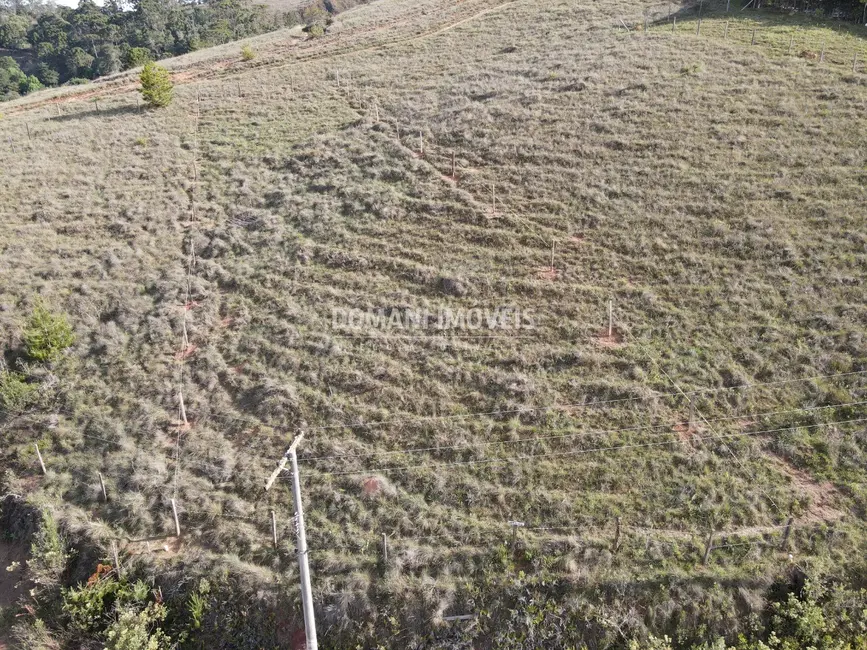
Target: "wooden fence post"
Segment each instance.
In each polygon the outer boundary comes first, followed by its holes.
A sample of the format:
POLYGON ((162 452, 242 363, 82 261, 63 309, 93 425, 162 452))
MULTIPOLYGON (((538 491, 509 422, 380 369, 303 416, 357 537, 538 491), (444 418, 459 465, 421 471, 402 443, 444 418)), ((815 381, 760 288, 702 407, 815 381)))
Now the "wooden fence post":
POLYGON ((386 563, 388 562, 388 550, 387 537, 386 533, 382 533, 382 540, 383 558, 383 562, 386 563))
POLYGON ((620 547, 621 539, 621 517, 617 516, 615 519, 615 534, 613 543, 612 548, 612 553, 617 553, 620 547))
POLYGON ((713 547, 714 532, 715 531, 711 530, 708 537, 702 563, 703 565, 707 565, 711 551, 713 547))
POLYGON ((824 62, 825 54, 825 41, 823 41, 820 56, 820 60, 819 58, 820 63, 824 62))
POLYGON ((853 74, 856 73, 857 68, 858 54, 856 51, 853 58, 852 71, 853 74))
POLYGON ((271 517, 272 531, 272 535, 274 547, 277 548, 278 546, 278 536, 277 525, 276 512, 272 509, 270 512, 271 517))
POLYGON ((171 499, 171 503, 175 525, 176 537, 180 537, 181 533, 176 503, 175 499, 171 499))
POLYGON ((724 40, 728 40, 727 39, 729 28, 729 21, 726 21, 725 23, 724 40))
POLYGON ((118 577, 122 577, 122 569, 120 563, 116 540, 112 540, 112 552, 115 565, 115 569, 117 573, 118 577))
POLYGON ((757 29, 755 27, 752 32, 751 46, 752 45, 754 46, 756 43, 756 33, 757 29))
POLYGON ((181 418, 184 426, 188 425, 188 421, 186 413, 184 401, 182 392, 182 388, 179 388, 178 396, 179 398, 179 410, 181 418))
POLYGON ((786 524, 784 533, 783 538, 781 542, 780 549, 785 550, 788 546, 789 539, 794 519, 793 517, 789 517, 786 524))
POLYGON ((101 472, 98 475, 101 489, 104 501, 106 502, 108 501, 107 496, 107 492, 106 487, 104 482, 104 478, 101 472))
POLYGON ((39 447, 37 443, 35 443, 34 442, 37 455, 40 465, 43 474, 47 474, 47 470, 42 457, 39 447))

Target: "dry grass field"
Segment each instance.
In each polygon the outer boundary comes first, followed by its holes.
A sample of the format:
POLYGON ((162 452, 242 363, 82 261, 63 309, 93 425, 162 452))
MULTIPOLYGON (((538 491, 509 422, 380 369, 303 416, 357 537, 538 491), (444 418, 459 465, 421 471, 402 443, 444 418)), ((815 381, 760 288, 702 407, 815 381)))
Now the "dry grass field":
POLYGON ((865 549, 867 506, 867 303, 867 129, 867 43, 864 31, 790 16, 706 9, 699 36, 694 9, 681 8, 673 31, 664 8, 571 0, 382 0, 341 15, 320 40, 285 31, 250 39, 258 57, 244 63, 237 44, 172 60, 177 99, 166 110, 143 110, 130 74, 81 88, 37 93, 4 106, 0 127, 0 338, 10 360, 37 295, 70 318, 78 340, 66 358, 51 369, 51 408, 0 417, 2 491, 38 495, 54 506, 69 528, 108 549, 108 540, 169 536, 173 532, 170 498, 179 504, 183 536, 169 551, 129 544, 127 562, 150 562, 169 585, 197 566, 229 567, 251 587, 287 596, 299 621, 289 482, 266 494, 261 486, 295 435, 305 430, 301 467, 317 611, 332 638, 369 639, 393 623, 417 630, 481 606, 472 578, 545 571, 587 598, 584 614, 615 622, 597 635, 671 630, 714 612, 703 634, 730 633, 732 616, 760 607, 760 595, 791 560, 810 574, 842 570, 865 549), (333 310, 491 309, 507 305, 532 314, 533 329, 395 330, 336 328, 333 310), (280 521, 280 548, 271 547, 270 509, 280 521), (794 517, 789 549, 779 549, 783 527, 794 517), (39 442, 49 471, 43 476, 32 448, 39 442), (717 546, 703 564, 706 538, 714 528, 717 546), (97 473, 105 475, 110 501, 102 502, 97 473), (613 303, 614 331, 608 338, 608 301, 613 303), (179 388, 190 426, 179 415, 179 388))

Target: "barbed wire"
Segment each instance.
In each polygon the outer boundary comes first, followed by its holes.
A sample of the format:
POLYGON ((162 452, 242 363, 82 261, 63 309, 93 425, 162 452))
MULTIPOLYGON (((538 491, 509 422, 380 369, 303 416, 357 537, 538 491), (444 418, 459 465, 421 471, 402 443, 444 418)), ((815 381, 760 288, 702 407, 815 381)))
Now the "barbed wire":
MULTIPOLYGON (((445 463, 423 463, 412 465, 393 467, 381 467, 355 471, 324 472, 316 470, 318 476, 339 476, 372 474, 411 470, 416 469, 443 469, 456 466, 469 466, 485 464, 507 464, 516 460, 531 460, 535 459, 565 456, 574 456, 595 453, 654 447, 681 443, 680 439, 668 441, 623 445, 619 445, 579 450, 501 457, 468 461, 461 461, 445 463)), ((819 424, 803 425, 751 432, 745 432, 715 436, 693 436, 693 440, 703 441, 720 440, 778 433, 800 429, 806 429, 843 424, 849 424, 865 422, 867 418, 833 421, 819 424)), ((288 477, 279 477, 284 480, 288 477)))
MULTIPOLYGON (((601 435, 662 428, 668 429, 665 433, 669 433, 673 425, 668 424, 650 425, 602 430, 597 430, 512 440, 488 441, 455 445, 435 446, 353 454, 345 454, 326 456, 303 457, 298 459, 304 461, 327 460, 428 452, 433 451, 438 452, 459 449, 473 449, 483 446, 506 445, 511 444, 534 443, 595 435, 601 435)), ((803 407, 779 411, 751 414, 740 414, 710 419, 703 419, 704 423, 738 420, 754 419, 800 412, 810 412, 828 409, 856 406, 867 404, 867 400, 814 407, 803 407)))

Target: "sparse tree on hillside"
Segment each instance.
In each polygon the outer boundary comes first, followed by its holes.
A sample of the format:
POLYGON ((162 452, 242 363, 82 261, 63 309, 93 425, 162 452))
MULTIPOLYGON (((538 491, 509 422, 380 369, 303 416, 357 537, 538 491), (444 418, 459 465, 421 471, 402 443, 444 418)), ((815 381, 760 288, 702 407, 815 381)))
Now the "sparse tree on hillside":
POLYGON ((149 62, 145 64, 140 77, 142 87, 140 91, 144 100, 150 105, 156 107, 164 107, 169 105, 173 98, 173 85, 170 78, 169 72, 164 68, 152 62, 149 62))

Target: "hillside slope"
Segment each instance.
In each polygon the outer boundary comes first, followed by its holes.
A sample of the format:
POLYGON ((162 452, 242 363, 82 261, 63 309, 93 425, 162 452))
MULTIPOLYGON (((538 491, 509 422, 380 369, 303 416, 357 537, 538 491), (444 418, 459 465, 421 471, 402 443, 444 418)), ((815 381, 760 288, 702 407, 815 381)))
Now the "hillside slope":
MULTIPOLYGON (((4 107, 0 215, 0 328, 10 364, 21 349, 20 329, 38 294, 76 327, 77 343, 54 369, 51 406, 1 420, 3 491, 45 497, 70 529, 99 543, 173 536, 171 499, 179 506, 183 537, 168 544, 121 543, 122 556, 171 581, 204 565, 224 566, 293 603, 291 627, 300 626, 288 480, 266 494, 261 486, 295 435, 305 430, 301 467, 317 612, 335 647, 353 638, 368 648, 399 620, 409 638, 450 615, 478 614, 504 580, 522 574, 556 580, 550 591, 586 624, 582 638, 600 641, 681 630, 684 643, 742 631, 771 583, 793 562, 806 574, 846 573, 864 550, 867 506, 867 328, 866 71, 863 33, 806 25, 788 53, 784 17, 769 17, 753 46, 751 21, 709 13, 698 36, 691 8, 677 13, 681 30, 670 31, 667 10, 648 6, 649 25, 618 3, 563 0, 382 0, 341 15, 321 40, 281 31, 251 40, 258 58, 242 63, 234 45, 170 61, 177 85, 175 102, 164 111, 143 110, 130 74, 80 89, 39 93, 4 107), (491 311, 507 307, 525 314, 520 327, 487 325, 491 311), (446 309, 468 316, 471 326, 442 330, 437 322, 446 309), (428 326, 395 327, 419 311, 432 314, 428 326), (374 315, 359 329, 344 322, 351 309, 374 315), (270 510, 278 515, 280 544, 272 548, 270 510), (42 476, 33 443, 38 441, 49 471, 42 476), (783 551, 781 534, 791 517, 795 526, 783 551), (106 479, 109 501, 102 501, 98 473, 106 479), (825 60, 812 56, 825 38, 825 60)), ((259 644, 287 643, 279 626, 259 644)))

